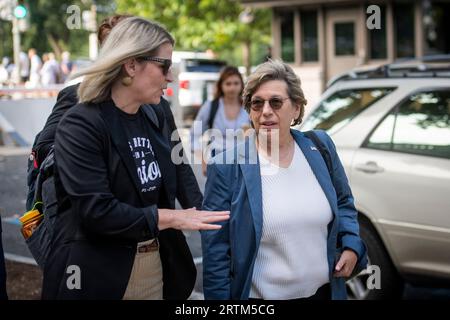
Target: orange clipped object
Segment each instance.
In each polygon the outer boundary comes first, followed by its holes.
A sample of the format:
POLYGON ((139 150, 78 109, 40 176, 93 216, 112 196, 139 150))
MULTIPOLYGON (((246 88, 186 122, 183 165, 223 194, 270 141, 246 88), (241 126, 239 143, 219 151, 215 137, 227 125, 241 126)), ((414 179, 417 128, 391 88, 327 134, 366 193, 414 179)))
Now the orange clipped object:
POLYGON ((21 217, 18 219, 22 222, 22 226, 21 231, 25 239, 28 239, 39 225, 43 218, 43 214, 37 209, 33 209, 27 212, 21 217))

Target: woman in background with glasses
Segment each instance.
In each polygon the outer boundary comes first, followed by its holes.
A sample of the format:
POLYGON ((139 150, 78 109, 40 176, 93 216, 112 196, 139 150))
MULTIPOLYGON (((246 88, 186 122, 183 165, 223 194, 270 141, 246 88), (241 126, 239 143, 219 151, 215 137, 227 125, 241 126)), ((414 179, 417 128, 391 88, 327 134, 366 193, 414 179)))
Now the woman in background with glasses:
POLYGON ((206 299, 320 299, 346 299, 345 277, 349 277, 357 264, 363 267, 366 263, 365 247, 359 236, 357 217, 352 195, 345 173, 330 137, 324 131, 315 131, 316 136, 330 155, 332 167, 331 175, 317 145, 304 133, 291 129, 292 125, 301 123, 306 102, 299 79, 290 66, 282 62, 269 60, 258 67, 248 80, 243 93, 245 109, 249 112, 255 134, 248 137, 244 143, 214 158, 208 166, 203 210, 226 210, 231 212, 229 220, 221 223, 222 229, 202 232, 204 294, 206 299))
POLYGON ((54 226, 55 232, 52 248, 44 269, 43 299, 188 299, 195 283, 196 271, 191 254, 181 230, 203 230, 221 228, 215 222, 228 219, 228 212, 207 212, 194 209, 174 210, 177 185, 176 171, 170 150, 170 144, 144 110, 150 104, 158 104, 168 83, 173 80, 170 68, 174 39, 161 25, 136 17, 130 17, 119 22, 111 31, 102 47, 98 58, 91 66, 74 76, 85 76, 78 89, 79 103, 67 111, 57 127, 54 150, 55 164, 55 185, 58 196, 58 213, 54 226))

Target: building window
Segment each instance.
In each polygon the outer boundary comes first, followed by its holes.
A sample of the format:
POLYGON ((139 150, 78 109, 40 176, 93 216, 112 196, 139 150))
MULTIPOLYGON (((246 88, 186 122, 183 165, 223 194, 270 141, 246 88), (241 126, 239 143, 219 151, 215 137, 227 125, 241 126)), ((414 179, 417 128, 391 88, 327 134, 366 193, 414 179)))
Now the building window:
POLYGON ((373 29, 369 30, 370 44, 370 59, 387 59, 387 51, 386 28, 386 7, 382 5, 379 5, 380 9, 381 17, 380 21, 381 25, 381 29, 373 29))
POLYGON ((294 51, 295 50, 294 45, 294 16, 293 12, 280 12, 281 24, 281 56, 283 61, 288 62, 294 62, 295 58, 294 51))
POLYGON ((301 12, 301 19, 302 41, 302 61, 307 62, 313 62, 318 61, 318 39, 317 16, 317 11, 309 11, 307 12, 301 12))
POLYGON ((414 21, 414 3, 413 2, 409 3, 400 3, 394 5, 394 13, 396 48, 396 55, 398 58, 411 57, 415 56, 415 34, 414 30, 415 26, 414 21))
POLYGON ((424 33, 426 45, 425 55, 442 54, 450 54, 450 32, 447 31, 450 30, 450 3, 425 1, 424 3, 423 14, 424 33))
POLYGON ((355 55, 355 41, 354 22, 347 22, 343 23, 334 23, 335 47, 335 55, 338 56, 355 55))

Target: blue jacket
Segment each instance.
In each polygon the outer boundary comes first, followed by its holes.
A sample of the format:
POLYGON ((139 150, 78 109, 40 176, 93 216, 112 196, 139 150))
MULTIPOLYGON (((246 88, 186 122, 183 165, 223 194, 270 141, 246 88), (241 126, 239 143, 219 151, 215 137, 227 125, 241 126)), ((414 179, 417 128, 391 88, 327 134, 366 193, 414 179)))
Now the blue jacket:
MULTIPOLYGON (((254 265, 262 235, 262 192, 259 160, 255 144, 254 135, 236 147, 218 155, 211 160, 208 166, 203 206, 203 210, 219 211, 231 210, 230 220, 222 223, 222 229, 202 232, 203 267, 203 282, 205 299, 248 299, 250 290, 254 265)), ((367 265, 366 248, 359 236, 359 227, 353 198, 344 169, 338 157, 334 144, 329 136, 323 131, 315 131, 330 152, 335 180, 334 186, 322 156, 312 141, 299 131, 291 130, 292 135, 302 151, 324 192, 333 211, 333 218, 328 227, 327 252, 332 299, 346 299, 345 279, 332 277, 337 254, 348 247, 358 254, 357 270, 363 268, 367 265)))

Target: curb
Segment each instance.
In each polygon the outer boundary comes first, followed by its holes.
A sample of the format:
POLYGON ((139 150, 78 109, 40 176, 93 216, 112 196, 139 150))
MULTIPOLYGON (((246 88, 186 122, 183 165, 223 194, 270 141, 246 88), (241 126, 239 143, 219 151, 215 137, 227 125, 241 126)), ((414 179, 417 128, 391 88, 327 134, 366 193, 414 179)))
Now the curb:
POLYGON ((37 266, 35 259, 27 257, 9 253, 6 253, 5 251, 4 255, 5 259, 10 261, 27 264, 37 266))

